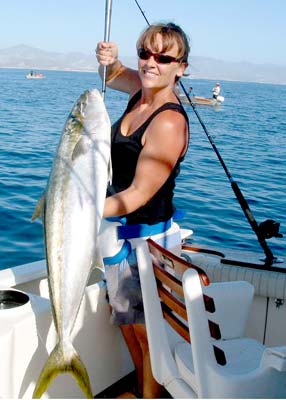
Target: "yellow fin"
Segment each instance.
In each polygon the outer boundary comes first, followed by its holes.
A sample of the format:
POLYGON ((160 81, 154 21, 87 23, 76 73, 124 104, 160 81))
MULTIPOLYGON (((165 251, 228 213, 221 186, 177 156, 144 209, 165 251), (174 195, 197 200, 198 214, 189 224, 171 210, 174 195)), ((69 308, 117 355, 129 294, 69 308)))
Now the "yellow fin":
POLYGON ((66 362, 63 350, 58 344, 52 352, 43 368, 36 385, 33 394, 33 398, 40 398, 46 391, 48 387, 56 376, 61 373, 69 373, 73 375, 79 386, 87 398, 93 398, 91 386, 88 374, 86 369, 79 356, 73 346, 70 343, 70 347, 72 354, 66 362))
POLYGON ((37 218, 41 216, 43 219, 44 214, 45 204, 45 195, 44 193, 38 201, 35 207, 34 212, 31 219, 33 221, 37 219, 37 218))
POLYGON ((87 137, 85 136, 81 136, 74 148, 73 152, 72 153, 72 161, 76 160, 76 159, 82 155, 86 154, 90 149, 92 144, 91 140, 87 137))

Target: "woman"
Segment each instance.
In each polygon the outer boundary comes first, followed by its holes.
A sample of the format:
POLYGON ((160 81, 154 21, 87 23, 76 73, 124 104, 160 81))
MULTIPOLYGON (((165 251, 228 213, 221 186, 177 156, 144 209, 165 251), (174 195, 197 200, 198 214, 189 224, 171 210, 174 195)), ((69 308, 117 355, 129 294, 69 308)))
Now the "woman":
MULTIPOLYGON (((179 165, 187 150, 189 138, 188 119, 186 114, 174 92, 175 83, 182 77, 187 66, 189 47, 188 39, 180 27, 172 23, 151 25, 142 33, 137 42, 138 71, 126 67, 119 61, 116 43, 99 42, 96 50, 97 58, 100 64, 99 71, 102 77, 103 66, 107 66, 107 86, 129 93, 129 102, 126 110, 120 119, 112 126, 112 143, 111 147, 113 174, 112 186, 109 188, 104 211, 104 217, 125 216, 128 227, 140 224, 151 227, 170 221, 174 211, 172 202, 175 179, 179 172, 179 165)), ((152 376, 145 325, 141 291, 135 252, 133 249, 130 255, 119 264, 106 266, 106 276, 109 299, 112 309, 113 322, 120 326, 136 368, 139 388, 144 398, 160 397, 162 389, 152 376)), ((164 229, 169 232, 167 225, 164 229)))

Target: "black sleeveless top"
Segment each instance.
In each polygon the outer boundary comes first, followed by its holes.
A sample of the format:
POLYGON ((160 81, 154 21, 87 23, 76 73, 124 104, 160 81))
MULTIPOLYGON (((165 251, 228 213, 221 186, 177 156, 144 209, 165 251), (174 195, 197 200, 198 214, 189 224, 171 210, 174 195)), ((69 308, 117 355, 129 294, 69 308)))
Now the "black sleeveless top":
MULTIPOLYGON (((120 119, 113 124, 111 131, 111 154, 113 174, 112 185, 108 187, 107 196, 117 193, 129 187, 133 180, 139 155, 143 147, 141 143, 142 136, 149 125, 156 115, 165 110, 173 110, 182 114, 189 124, 188 117, 182 105, 169 102, 163 105, 153 112, 149 118, 134 132, 130 135, 126 136, 122 135, 121 130, 121 123, 124 117, 132 108, 141 97, 141 89, 130 100, 124 113, 120 119)), ((173 200, 173 192, 175 185, 175 179, 180 171, 180 162, 185 158, 181 156, 167 180, 155 195, 143 206, 137 210, 125 216, 127 219, 127 224, 154 224, 159 222, 166 221, 171 218, 174 212, 173 200)))

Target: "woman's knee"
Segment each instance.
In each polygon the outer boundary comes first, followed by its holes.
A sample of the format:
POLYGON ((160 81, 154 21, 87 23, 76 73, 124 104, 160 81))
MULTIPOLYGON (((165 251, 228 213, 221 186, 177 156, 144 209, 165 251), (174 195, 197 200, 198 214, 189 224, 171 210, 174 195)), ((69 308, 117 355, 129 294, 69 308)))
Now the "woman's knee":
POLYGON ((135 324, 133 325, 134 329, 134 332, 143 352, 145 352, 149 350, 148 345, 148 341, 146 328, 144 324, 135 324))

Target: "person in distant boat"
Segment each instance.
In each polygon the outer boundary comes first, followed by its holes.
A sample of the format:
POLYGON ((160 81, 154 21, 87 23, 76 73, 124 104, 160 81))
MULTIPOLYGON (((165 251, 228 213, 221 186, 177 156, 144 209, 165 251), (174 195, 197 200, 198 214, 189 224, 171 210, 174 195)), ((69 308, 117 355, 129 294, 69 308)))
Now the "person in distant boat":
MULTIPOLYGON (((172 23, 163 24, 159 23, 146 28, 137 41, 138 71, 122 65, 118 57, 118 48, 114 42, 99 42, 96 49, 97 59, 100 65, 99 72, 103 77, 103 66, 107 66, 107 86, 129 94, 129 101, 126 109, 121 117, 112 127, 111 153, 113 173, 112 184, 108 189, 104 212, 104 217, 124 217, 127 229, 132 232, 147 228, 144 235, 155 239, 154 234, 159 227, 165 240, 170 239, 174 245, 180 245, 180 236, 179 227, 171 221, 174 213, 173 197, 176 178, 188 147, 189 139, 189 124, 187 115, 175 94, 174 86, 183 75, 188 64, 189 44, 188 38, 180 27, 172 23)), ((105 274, 109 299, 112 310, 111 318, 114 324, 119 325, 131 354, 137 371, 138 387, 144 398, 155 398, 163 395, 163 389, 154 379, 152 375, 145 323, 141 289, 135 250, 134 247, 126 258, 119 262, 109 262, 105 267, 105 274)))
POLYGON ((216 99, 217 99, 218 95, 219 96, 221 88, 220 90, 220 84, 218 83, 217 82, 212 91, 213 95, 213 98, 216 99))
POLYGON ((189 87, 189 91, 190 95, 193 90, 193 88, 191 87, 189 87))

